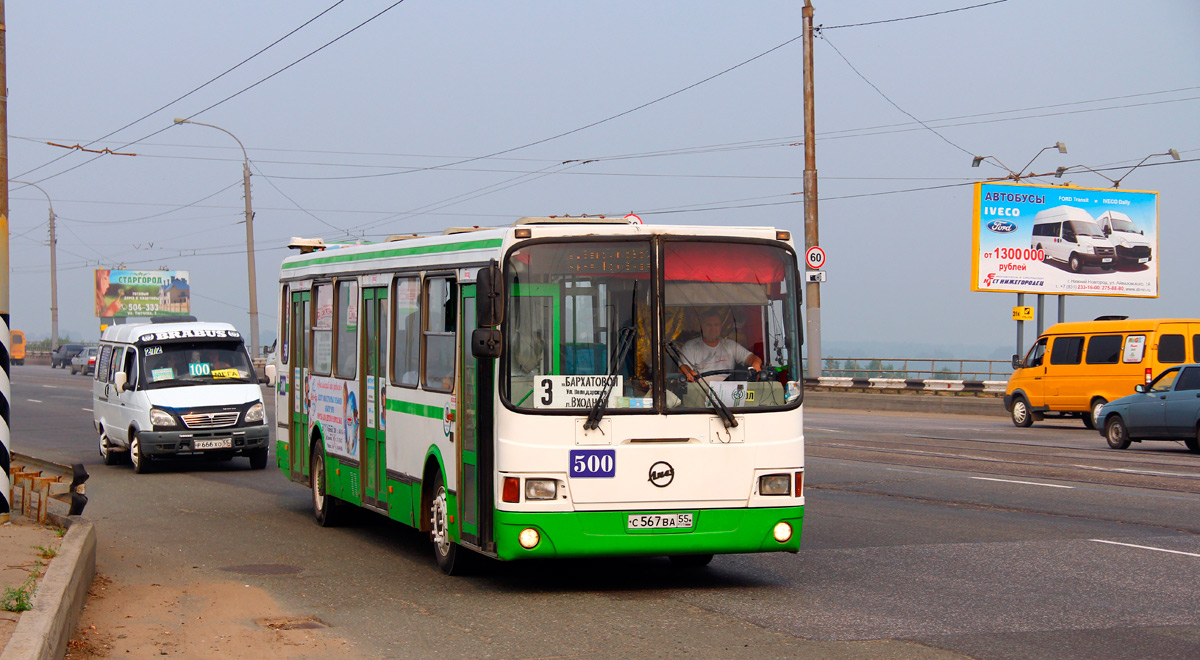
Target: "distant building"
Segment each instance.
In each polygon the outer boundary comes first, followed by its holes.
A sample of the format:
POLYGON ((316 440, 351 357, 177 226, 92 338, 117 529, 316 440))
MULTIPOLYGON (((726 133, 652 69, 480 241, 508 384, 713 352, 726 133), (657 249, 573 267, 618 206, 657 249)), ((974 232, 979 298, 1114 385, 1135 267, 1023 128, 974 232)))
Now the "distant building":
POLYGON ((158 297, 159 301, 160 312, 188 313, 190 302, 190 285, 186 279, 173 276, 161 286, 158 297))

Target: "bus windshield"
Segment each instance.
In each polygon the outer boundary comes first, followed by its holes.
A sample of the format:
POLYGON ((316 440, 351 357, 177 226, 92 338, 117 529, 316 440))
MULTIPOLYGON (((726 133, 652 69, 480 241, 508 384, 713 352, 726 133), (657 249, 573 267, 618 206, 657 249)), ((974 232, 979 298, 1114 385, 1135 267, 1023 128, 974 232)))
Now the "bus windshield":
POLYGON ((593 239, 529 244, 510 252, 505 269, 509 305, 504 328, 505 342, 502 393, 508 404, 521 410, 587 412, 594 408, 622 412, 698 411, 720 406, 763 410, 798 404, 800 372, 795 254, 776 244, 656 237, 631 240, 593 239))
POLYGON ((138 349, 141 357, 141 377, 146 389, 202 384, 256 383, 256 377, 242 341, 206 341, 169 342, 140 345, 138 349))

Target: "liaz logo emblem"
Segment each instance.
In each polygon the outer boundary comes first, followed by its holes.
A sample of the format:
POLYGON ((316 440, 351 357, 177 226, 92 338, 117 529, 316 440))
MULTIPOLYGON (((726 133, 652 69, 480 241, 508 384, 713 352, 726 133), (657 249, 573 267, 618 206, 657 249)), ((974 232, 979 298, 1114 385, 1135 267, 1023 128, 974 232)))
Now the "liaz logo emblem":
POLYGON ((662 461, 658 461, 651 466, 649 472, 649 480, 654 486, 662 488, 668 486, 673 481, 674 473, 674 469, 669 463, 662 461))
POLYGON ((1014 232, 1017 228, 1016 224, 1010 221, 1000 220, 994 220, 986 224, 986 226, 989 230, 995 233, 1005 234, 1014 232))

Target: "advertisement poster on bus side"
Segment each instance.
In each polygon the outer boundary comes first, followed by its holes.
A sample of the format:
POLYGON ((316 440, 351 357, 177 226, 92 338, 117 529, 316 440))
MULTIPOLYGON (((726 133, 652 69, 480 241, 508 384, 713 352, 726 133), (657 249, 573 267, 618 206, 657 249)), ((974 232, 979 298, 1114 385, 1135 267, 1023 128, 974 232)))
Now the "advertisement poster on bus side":
POLYGON ((188 271, 174 271, 166 270, 144 271, 109 269, 98 269, 94 271, 95 283, 95 313, 98 318, 180 316, 188 315, 190 310, 190 281, 188 271))
POLYGON ((308 410, 310 422, 320 427, 326 450, 330 455, 338 455, 357 459, 359 450, 358 446, 360 417, 357 399, 357 384, 352 381, 345 381, 328 377, 310 376, 308 380, 308 410))
POLYGON ((973 214, 972 291, 1147 297, 1158 297, 1158 192, 1032 185, 1013 183, 976 183, 973 214))

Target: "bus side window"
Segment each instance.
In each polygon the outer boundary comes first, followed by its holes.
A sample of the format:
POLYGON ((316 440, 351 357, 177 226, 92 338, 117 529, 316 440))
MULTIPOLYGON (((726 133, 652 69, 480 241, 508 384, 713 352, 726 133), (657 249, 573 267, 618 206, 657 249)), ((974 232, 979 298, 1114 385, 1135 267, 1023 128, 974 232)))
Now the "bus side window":
POLYGON ((418 277, 403 277, 396 280, 393 297, 394 305, 394 312, 393 316, 395 328, 391 353, 393 361, 392 368, 392 379, 394 384, 409 387, 415 387, 419 381, 420 341, 421 337, 420 318, 420 285, 418 277))
POLYGON ((425 296, 426 321, 424 333, 424 373, 423 384, 426 389, 438 391, 452 391, 454 384, 454 377, 457 319, 456 315, 458 294, 455 281, 447 276, 426 279, 425 296))
POLYGON ((1158 358, 1161 363, 1170 363, 1175 364, 1185 362, 1185 344, 1183 335, 1175 334, 1165 334, 1160 336, 1158 347, 1158 358))
POLYGON ((136 388, 137 384, 137 364, 136 359, 137 353, 137 349, 127 349, 125 353, 123 370, 126 374, 126 381, 131 388, 136 388))
POLYGON ((337 297, 336 344, 334 350, 337 364, 336 377, 352 380, 355 376, 358 358, 358 285, 356 281, 340 281, 337 285, 337 297))

